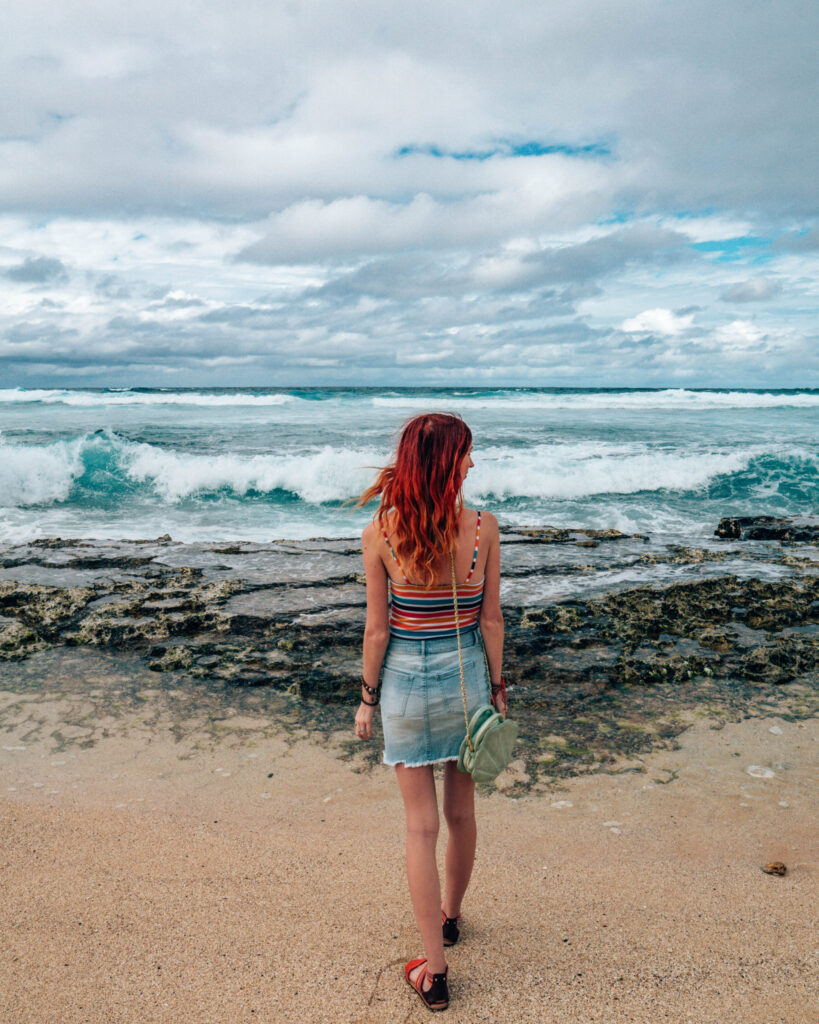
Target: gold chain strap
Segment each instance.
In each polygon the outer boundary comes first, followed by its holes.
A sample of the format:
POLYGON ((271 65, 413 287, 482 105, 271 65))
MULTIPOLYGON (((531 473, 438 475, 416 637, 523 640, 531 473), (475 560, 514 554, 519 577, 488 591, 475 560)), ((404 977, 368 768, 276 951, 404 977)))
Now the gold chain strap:
POLYGON ((450 551, 450 562, 456 632, 459 660, 460 676, 465 718, 467 743, 470 751, 474 750, 470 736, 467 700, 462 655, 459 621, 456 580, 453 551, 450 551))

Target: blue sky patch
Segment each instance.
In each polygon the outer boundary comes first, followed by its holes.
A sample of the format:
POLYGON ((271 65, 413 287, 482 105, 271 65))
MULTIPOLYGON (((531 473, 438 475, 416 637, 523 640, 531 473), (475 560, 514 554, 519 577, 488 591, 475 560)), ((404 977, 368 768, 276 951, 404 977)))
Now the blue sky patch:
POLYGON ((755 263, 760 263, 772 258, 771 247, 771 239, 758 236, 749 235, 732 238, 693 243, 691 248, 707 254, 713 254, 716 262, 728 262, 739 261, 755 263))
POLYGON ((564 143, 548 143, 531 140, 516 143, 508 140, 500 140, 487 149, 475 149, 453 150, 433 144, 407 144, 395 151, 395 157, 404 157, 414 155, 425 155, 440 159, 451 159, 459 161, 484 161, 494 157, 511 158, 540 156, 558 154, 576 157, 599 158, 612 156, 610 144, 601 141, 579 145, 564 143))

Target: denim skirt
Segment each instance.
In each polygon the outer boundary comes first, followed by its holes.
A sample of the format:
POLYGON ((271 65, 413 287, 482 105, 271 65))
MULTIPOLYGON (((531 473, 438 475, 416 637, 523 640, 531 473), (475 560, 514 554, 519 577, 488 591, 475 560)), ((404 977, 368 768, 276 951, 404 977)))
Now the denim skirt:
MULTIPOLYGON (((385 655, 382 679, 381 712, 384 740, 384 764, 393 765, 402 763, 408 768, 457 759, 462 741, 466 733, 457 641, 455 636, 423 640, 406 639, 392 636, 385 655)), ((490 691, 480 634, 477 628, 461 634, 461 644, 469 718, 479 706, 489 702, 490 691)))

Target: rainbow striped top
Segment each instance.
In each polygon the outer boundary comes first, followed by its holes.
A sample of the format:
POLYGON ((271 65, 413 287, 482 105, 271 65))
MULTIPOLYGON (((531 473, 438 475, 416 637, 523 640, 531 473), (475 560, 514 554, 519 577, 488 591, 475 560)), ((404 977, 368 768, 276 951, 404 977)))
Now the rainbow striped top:
MULTIPOLYGON (((404 583, 397 583, 390 578, 391 599, 390 603, 389 628, 391 635, 406 639, 433 639, 457 635, 451 584, 436 585, 428 589, 409 582, 391 545, 386 531, 382 531, 393 558, 404 576, 404 583)), ((483 597, 485 578, 476 583, 470 582, 477 560, 480 533, 481 515, 479 510, 472 563, 465 582, 457 585, 458 613, 461 634, 476 629, 483 597)))

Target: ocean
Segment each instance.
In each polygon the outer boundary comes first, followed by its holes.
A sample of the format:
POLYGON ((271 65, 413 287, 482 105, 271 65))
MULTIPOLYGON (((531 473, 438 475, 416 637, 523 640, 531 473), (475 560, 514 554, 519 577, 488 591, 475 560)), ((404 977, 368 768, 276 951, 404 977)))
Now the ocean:
POLYGON ((755 390, 502 388, 398 389, 210 389, 30 390, 0 389, 0 543, 15 543, 45 537, 138 539, 165 535, 184 542, 352 537, 360 532, 373 510, 353 510, 349 503, 388 460, 402 423, 417 412, 439 410, 460 413, 474 432, 474 464, 464 489, 467 502, 494 512, 502 524, 616 529, 649 534, 654 541, 696 544, 710 537, 722 516, 768 514, 790 516, 816 513, 819 502, 819 390, 755 390))

